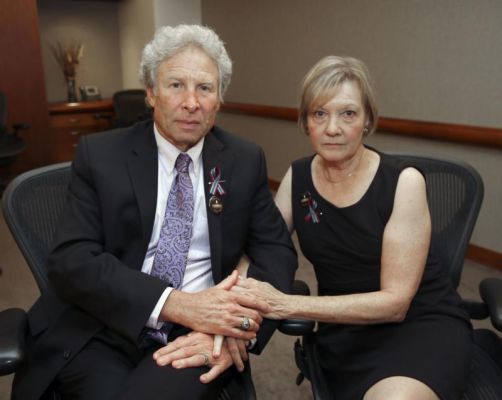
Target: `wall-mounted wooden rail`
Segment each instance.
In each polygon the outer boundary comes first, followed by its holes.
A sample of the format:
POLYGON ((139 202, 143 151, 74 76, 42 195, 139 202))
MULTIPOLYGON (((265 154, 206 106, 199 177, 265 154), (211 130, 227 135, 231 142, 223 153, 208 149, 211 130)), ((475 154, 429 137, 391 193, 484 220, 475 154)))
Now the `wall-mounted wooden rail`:
MULTIPOLYGON (((443 123, 420 121, 394 118, 384 117, 380 117, 378 123, 378 130, 387 133, 399 135, 454 142, 472 145, 496 148, 502 148, 502 129, 498 128, 482 127, 466 125, 443 123)), ((231 102, 222 104, 222 111, 227 112, 259 117, 279 119, 293 121, 297 120, 298 112, 297 108, 238 103, 231 102)))

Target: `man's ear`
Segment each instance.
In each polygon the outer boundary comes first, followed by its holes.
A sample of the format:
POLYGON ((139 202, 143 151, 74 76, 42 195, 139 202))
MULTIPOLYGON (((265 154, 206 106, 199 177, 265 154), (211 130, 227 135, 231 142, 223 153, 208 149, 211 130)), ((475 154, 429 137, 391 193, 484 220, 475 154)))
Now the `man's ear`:
POLYGON ((156 97, 153 91, 153 88, 150 88, 150 87, 146 89, 147 95, 147 100, 150 106, 153 108, 155 107, 155 103, 156 97))

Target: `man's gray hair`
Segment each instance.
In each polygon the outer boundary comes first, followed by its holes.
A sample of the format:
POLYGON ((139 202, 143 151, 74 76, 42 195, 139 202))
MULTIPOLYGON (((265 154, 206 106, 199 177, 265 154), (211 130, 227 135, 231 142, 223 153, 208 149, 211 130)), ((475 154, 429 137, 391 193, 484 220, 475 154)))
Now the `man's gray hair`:
POLYGON ((143 51, 140 67, 140 78, 145 87, 155 90, 156 86, 157 70, 161 63, 186 48, 192 46, 196 46, 202 50, 216 63, 219 73, 219 95, 221 102, 231 80, 232 68, 232 63, 228 55, 223 43, 216 33, 210 28, 198 25, 187 25, 183 24, 174 27, 166 26, 157 29, 153 40, 146 45, 143 51))

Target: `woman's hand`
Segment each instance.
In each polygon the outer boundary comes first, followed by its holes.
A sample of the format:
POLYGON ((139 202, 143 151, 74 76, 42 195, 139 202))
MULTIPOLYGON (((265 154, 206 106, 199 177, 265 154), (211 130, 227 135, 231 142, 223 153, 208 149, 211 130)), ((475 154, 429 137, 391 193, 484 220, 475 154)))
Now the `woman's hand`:
POLYGON ((258 281, 252 278, 242 279, 244 278, 239 278, 236 284, 232 288, 231 290, 249 295, 259 300, 266 302, 272 311, 266 313, 262 313, 262 316, 269 319, 283 319, 287 317, 286 308, 288 300, 288 296, 275 288, 267 282, 258 281))

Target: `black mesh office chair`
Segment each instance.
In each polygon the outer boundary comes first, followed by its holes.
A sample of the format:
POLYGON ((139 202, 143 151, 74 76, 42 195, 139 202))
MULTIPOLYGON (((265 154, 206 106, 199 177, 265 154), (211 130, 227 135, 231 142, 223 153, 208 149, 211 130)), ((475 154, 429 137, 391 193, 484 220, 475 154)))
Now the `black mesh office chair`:
POLYGON ((142 89, 129 89, 116 92, 112 97, 114 112, 114 116, 104 114, 96 113, 94 117, 109 120, 114 128, 128 127, 136 123, 136 122, 148 119, 152 117, 152 109, 146 104, 146 91, 142 89))
MULTIPOLYGON (((5 94, 0 91, 0 167, 7 165, 13 161, 15 157, 24 151, 26 146, 24 141, 18 134, 19 130, 28 128, 28 125, 20 123, 14 124, 12 127, 12 132, 9 132, 7 125, 7 99, 5 94)), ((3 181, 0 181, 0 189, 3 189, 5 185, 3 181)))
POLYGON ((113 96, 113 100, 115 115, 115 127, 125 127, 130 126, 139 121, 150 118, 152 114, 152 110, 146 104, 146 94, 145 90, 139 89, 132 89, 128 90, 117 91, 113 96))
MULTIPOLYGON (((484 190, 483 183, 478 173, 466 163, 423 156, 404 154, 396 154, 414 165, 426 175, 428 201, 432 219, 432 237, 443 263, 448 269, 454 288, 458 287, 464 262, 464 257, 482 202, 484 190)), ((489 400, 502 399, 502 341, 493 331, 479 329, 474 332, 475 347, 468 384, 463 400, 489 400)), ((282 322, 280 329, 285 334, 303 337, 295 342, 295 360, 300 372, 296 384, 301 383, 305 377, 310 381, 314 399, 332 399, 336 394, 330 394, 321 369, 317 362, 318 354, 314 330, 315 324, 311 321, 287 320, 282 322)), ((463 301, 472 319, 483 319, 490 316, 494 327, 502 332, 502 280, 488 279, 480 283, 480 291, 483 302, 463 301)), ((309 295, 309 289, 304 282, 296 281, 295 291, 300 294, 309 295)))
MULTIPOLYGON (((70 163, 62 163, 29 171, 15 178, 9 185, 4 193, 2 200, 2 206, 5 219, 10 230, 30 268, 41 292, 47 289, 48 283, 45 264, 58 219, 64 205, 67 187, 70 179, 70 163)), ((25 340, 27 326, 25 310, 17 309, 10 309, 0 312, 0 376, 15 372, 26 353, 25 340)), ((244 372, 230 382, 220 395, 219 400, 254 400, 256 396, 248 363, 244 372)), ((47 393, 48 399, 57 399, 57 393, 47 393)))

